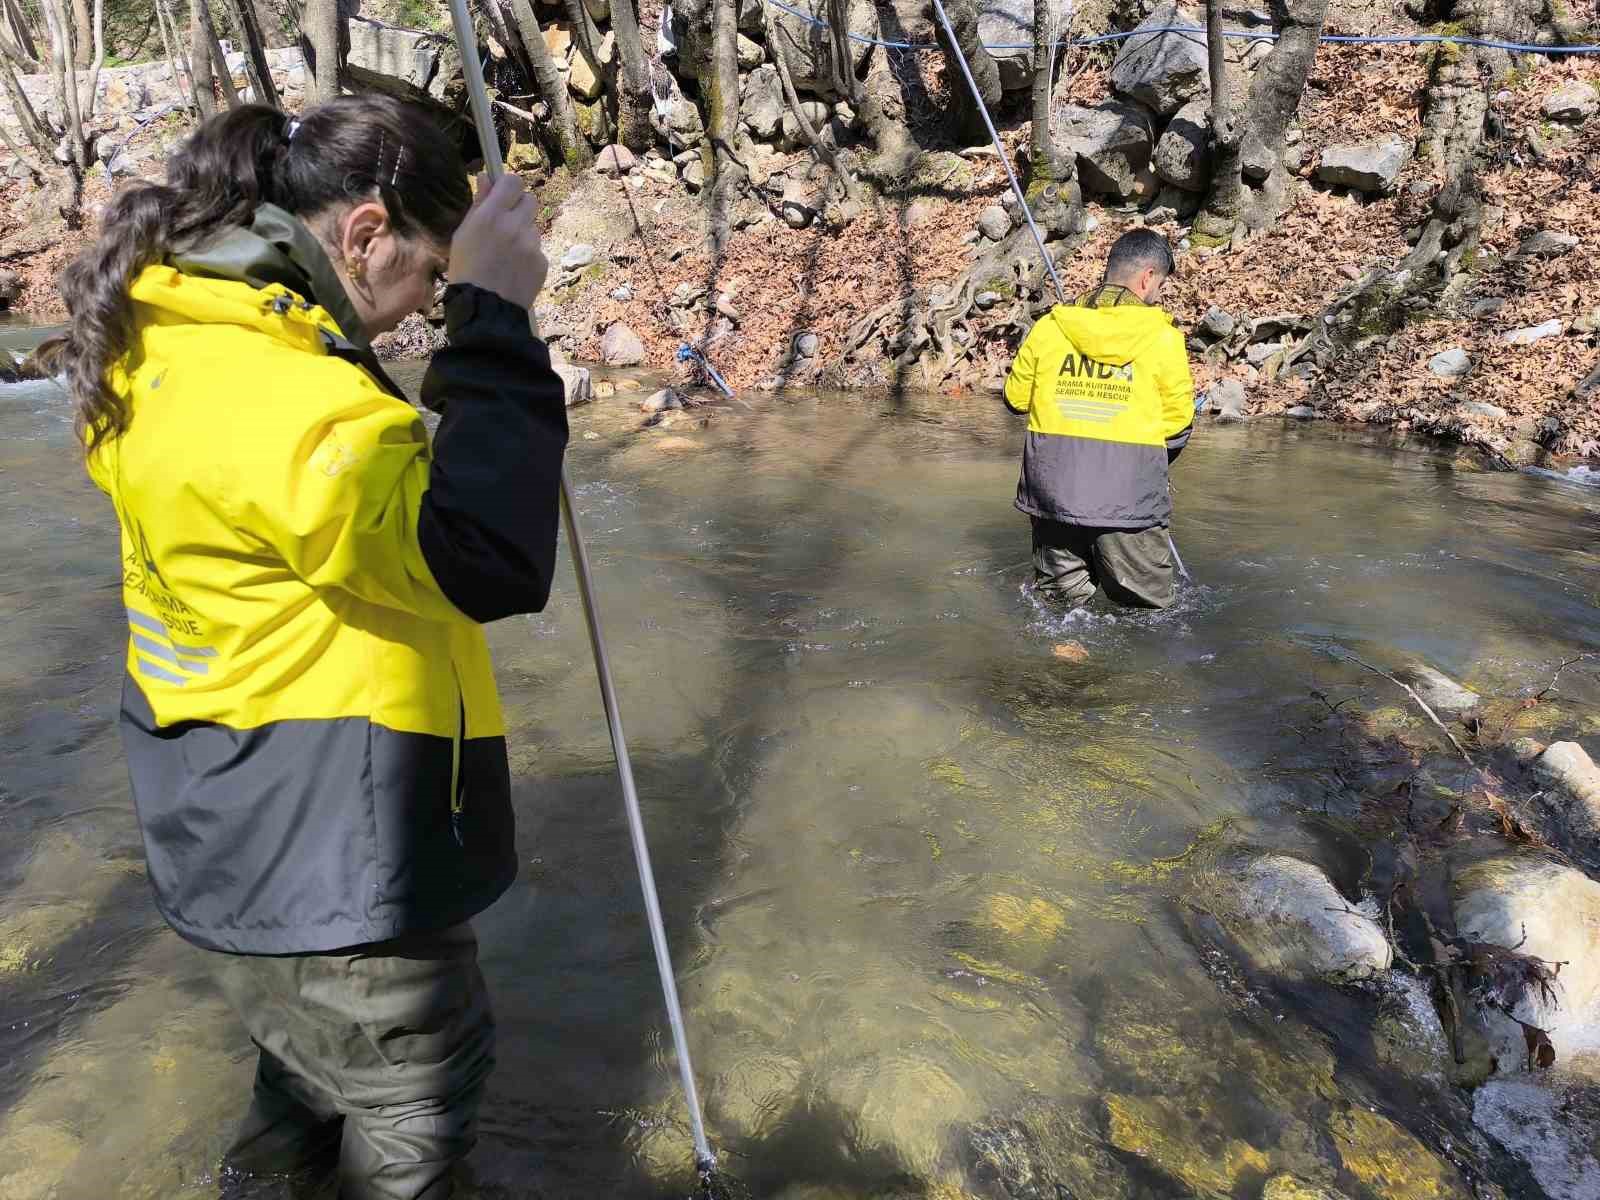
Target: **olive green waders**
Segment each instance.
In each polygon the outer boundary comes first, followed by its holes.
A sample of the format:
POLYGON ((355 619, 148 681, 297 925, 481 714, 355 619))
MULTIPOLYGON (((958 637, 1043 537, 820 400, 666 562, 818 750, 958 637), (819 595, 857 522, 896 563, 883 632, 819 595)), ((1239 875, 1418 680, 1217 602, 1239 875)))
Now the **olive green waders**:
POLYGON ((453 1167, 472 1148, 478 1105, 493 1064, 494 1027, 471 928, 464 924, 331 954, 284 956, 220 955, 219 982, 260 1052, 252 1105, 224 1162, 230 1173, 306 1176, 337 1163, 340 1200, 444 1200, 453 1192, 453 1167))
POLYGON ((1106 529, 1071 525, 1036 517, 1032 518, 1035 589, 1043 595, 1072 607, 1088 602, 1101 587, 1111 601, 1125 606, 1164 609, 1174 601, 1174 566, 1165 525, 1141 530, 1106 529))

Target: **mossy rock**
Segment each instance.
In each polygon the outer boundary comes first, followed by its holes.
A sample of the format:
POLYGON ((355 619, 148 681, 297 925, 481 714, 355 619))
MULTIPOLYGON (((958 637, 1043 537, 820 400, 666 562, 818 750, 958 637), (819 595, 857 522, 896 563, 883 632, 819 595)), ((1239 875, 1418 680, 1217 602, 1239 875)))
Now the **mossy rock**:
POLYGON ((1227 1137, 1208 1125, 1203 1117, 1197 1122, 1191 1109, 1162 1098, 1110 1095, 1105 1099, 1110 1143, 1123 1152, 1145 1160, 1183 1184, 1193 1194, 1206 1200, 1230 1198, 1244 1185, 1267 1176, 1271 1165, 1267 1154, 1240 1139, 1227 1137))
POLYGON ((1438 1157, 1414 1135, 1387 1118, 1355 1105, 1333 1115, 1328 1125, 1345 1170, 1373 1195, 1389 1200, 1466 1200, 1472 1194, 1453 1166, 1438 1157))

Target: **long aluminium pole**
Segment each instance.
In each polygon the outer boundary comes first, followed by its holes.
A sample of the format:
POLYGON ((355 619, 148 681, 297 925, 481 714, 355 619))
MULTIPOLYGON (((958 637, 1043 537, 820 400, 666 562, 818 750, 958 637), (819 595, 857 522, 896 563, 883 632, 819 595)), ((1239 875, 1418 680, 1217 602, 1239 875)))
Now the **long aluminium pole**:
MULTIPOLYGON (((577 521, 571 488, 564 469, 561 478, 562 514, 594 657, 601 695, 617 766, 657 967, 677 1056, 682 1087, 688 1105, 697 1164, 703 1175, 713 1170, 716 1162, 708 1143, 642 817, 596 601, 593 579, 586 547, 577 521)), ((505 172, 480 63, 476 53, 476 38, 465 0, 450 0, 452 18, 474 119, 487 171, 495 179, 505 172)))

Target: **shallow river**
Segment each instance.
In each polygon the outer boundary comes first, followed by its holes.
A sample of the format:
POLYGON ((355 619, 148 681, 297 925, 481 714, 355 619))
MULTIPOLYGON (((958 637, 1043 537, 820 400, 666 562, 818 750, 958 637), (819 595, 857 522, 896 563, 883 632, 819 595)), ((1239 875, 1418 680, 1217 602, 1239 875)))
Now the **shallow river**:
MULTIPOLYGON (((1177 467, 1178 544, 1195 579, 1165 615, 1054 617, 1027 596, 1027 527, 1010 505, 1022 432, 991 400, 790 397, 646 431, 620 399, 575 412, 570 470, 579 488, 714 1142, 754 1194, 797 1200, 877 1196, 1254 1197, 1281 1171, 1358 1196, 1468 1196, 1477 1171, 1519 1196, 1538 1193, 1471 1125, 1447 1089, 1428 1087, 1426 1022, 1391 1013, 1389 1043, 1374 1039, 1377 1000, 1249 978, 1194 933, 1180 898, 1185 863, 1220 840, 1276 846, 1317 859, 1355 899, 1364 864, 1346 821, 1333 749, 1306 735, 1316 689, 1379 706, 1406 702, 1331 655, 1338 648, 1391 662, 1415 655, 1487 691, 1511 692, 1600 641, 1595 614, 1600 493, 1549 479, 1479 472, 1444 455, 1280 423, 1202 429, 1177 467)), ((149 899, 114 719, 124 651, 112 513, 78 469, 64 399, 47 385, 0 388, 0 1198, 215 1196, 210 1169, 245 1103, 254 1055, 209 982, 206 957, 164 929, 149 899)), ((467 1196, 670 1197, 688 1142, 580 612, 566 566, 548 612, 491 628, 510 729, 522 872, 512 892, 477 921, 501 1045, 467 1196)))

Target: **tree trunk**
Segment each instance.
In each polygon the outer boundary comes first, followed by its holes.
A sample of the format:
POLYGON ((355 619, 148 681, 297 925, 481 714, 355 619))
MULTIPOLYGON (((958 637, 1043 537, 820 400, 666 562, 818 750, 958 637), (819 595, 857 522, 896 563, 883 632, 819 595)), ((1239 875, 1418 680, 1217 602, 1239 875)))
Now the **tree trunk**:
POLYGON ((734 147, 739 117, 739 75, 737 61, 737 33, 739 0, 712 0, 711 61, 699 76, 701 93, 707 107, 706 134, 702 157, 710 182, 707 192, 710 208, 712 249, 715 257, 725 254, 731 234, 731 207, 747 182, 747 172, 734 155, 734 147))
POLYGON ((25 55, 35 63, 40 62, 40 54, 30 25, 17 0, 3 0, 5 17, 18 46, 25 55))
POLYGON ((189 63, 191 83, 201 118, 208 118, 216 112, 215 86, 210 49, 210 41, 201 18, 202 10, 202 0, 191 0, 190 47, 189 63))
POLYGON ((631 150, 641 152, 649 148, 655 139, 650 121, 653 97, 649 61, 644 52, 635 0, 611 0, 612 24, 620 63, 618 105, 619 140, 631 150))
POLYGON ((521 40, 532 66, 534 81, 549 112, 549 123, 559 149, 561 159, 570 170, 578 170, 591 161, 590 148, 578 128, 575 114, 565 81, 557 69, 529 0, 511 0, 511 9, 521 40))
POLYGON ((157 22, 160 28, 163 46, 175 88, 181 100, 195 107, 193 82, 192 74, 189 79, 188 94, 185 98, 184 76, 180 71, 178 50, 174 46, 183 44, 164 0, 155 0, 157 22))
POLYGON ((85 137, 96 110, 98 83, 105 59, 104 34, 104 0, 95 0, 93 23, 93 56, 92 65, 83 86, 79 103, 81 118, 85 126, 85 137))
MULTIPOLYGON (((948 0, 943 6, 954 35, 955 46, 946 46, 947 51, 964 59, 976 84, 982 107, 992 111, 1003 96, 997 66, 980 39, 978 25, 978 8, 976 0, 948 0)), ((974 140, 986 140, 988 135, 980 108, 960 71, 960 65, 952 61, 949 84, 952 96, 952 106, 962 137, 974 140)), ((939 28, 940 39, 946 38, 942 22, 939 28)))
POLYGON ((341 29, 343 17, 337 0, 306 0, 302 28, 302 46, 308 69, 308 90, 314 103, 323 103, 338 97, 341 87, 341 29))
POLYGON ((73 44, 72 18, 63 0, 42 0, 51 45, 50 70, 53 86, 63 117, 68 163, 80 172, 88 166, 88 146, 79 100, 73 44))
POLYGON ((1045 0, 1037 0, 1034 7, 1033 37, 1034 75, 1032 82, 1029 170, 1026 197, 1029 207, 1043 231, 1063 237, 1076 229, 1082 198, 1076 180, 1076 158, 1066 158, 1057 153, 1051 127, 1054 73, 1060 31, 1055 28, 1053 6, 1045 0))
POLYGON ((83 68, 89 66, 93 35, 93 25, 88 0, 72 0, 73 62, 76 67, 83 68))
POLYGON ((1207 22, 1212 88, 1212 182, 1204 210, 1196 222, 1195 233, 1204 241, 1219 243, 1231 239, 1239 228, 1257 230, 1269 227, 1282 212, 1288 192, 1289 172, 1284 162, 1284 140, 1289 125, 1296 113, 1314 60, 1330 0, 1288 0, 1279 10, 1279 40, 1255 73, 1242 114, 1235 113, 1223 55, 1222 0, 1208 0, 1207 22), (1267 175, 1255 181, 1244 177, 1246 160, 1267 163, 1267 175))
POLYGON ((272 75, 257 12, 251 0, 230 0, 231 10, 240 33, 256 103, 277 107, 281 106, 272 75))
POLYGON ((228 109, 239 107, 241 101, 214 26, 209 7, 209 0, 194 0, 200 16, 202 33, 205 38, 216 79, 228 109))
POLYGON ((24 136, 43 163, 48 164, 54 161, 56 139, 32 105, 22 88, 12 64, 8 61, 0 63, 0 86, 3 86, 24 136))

